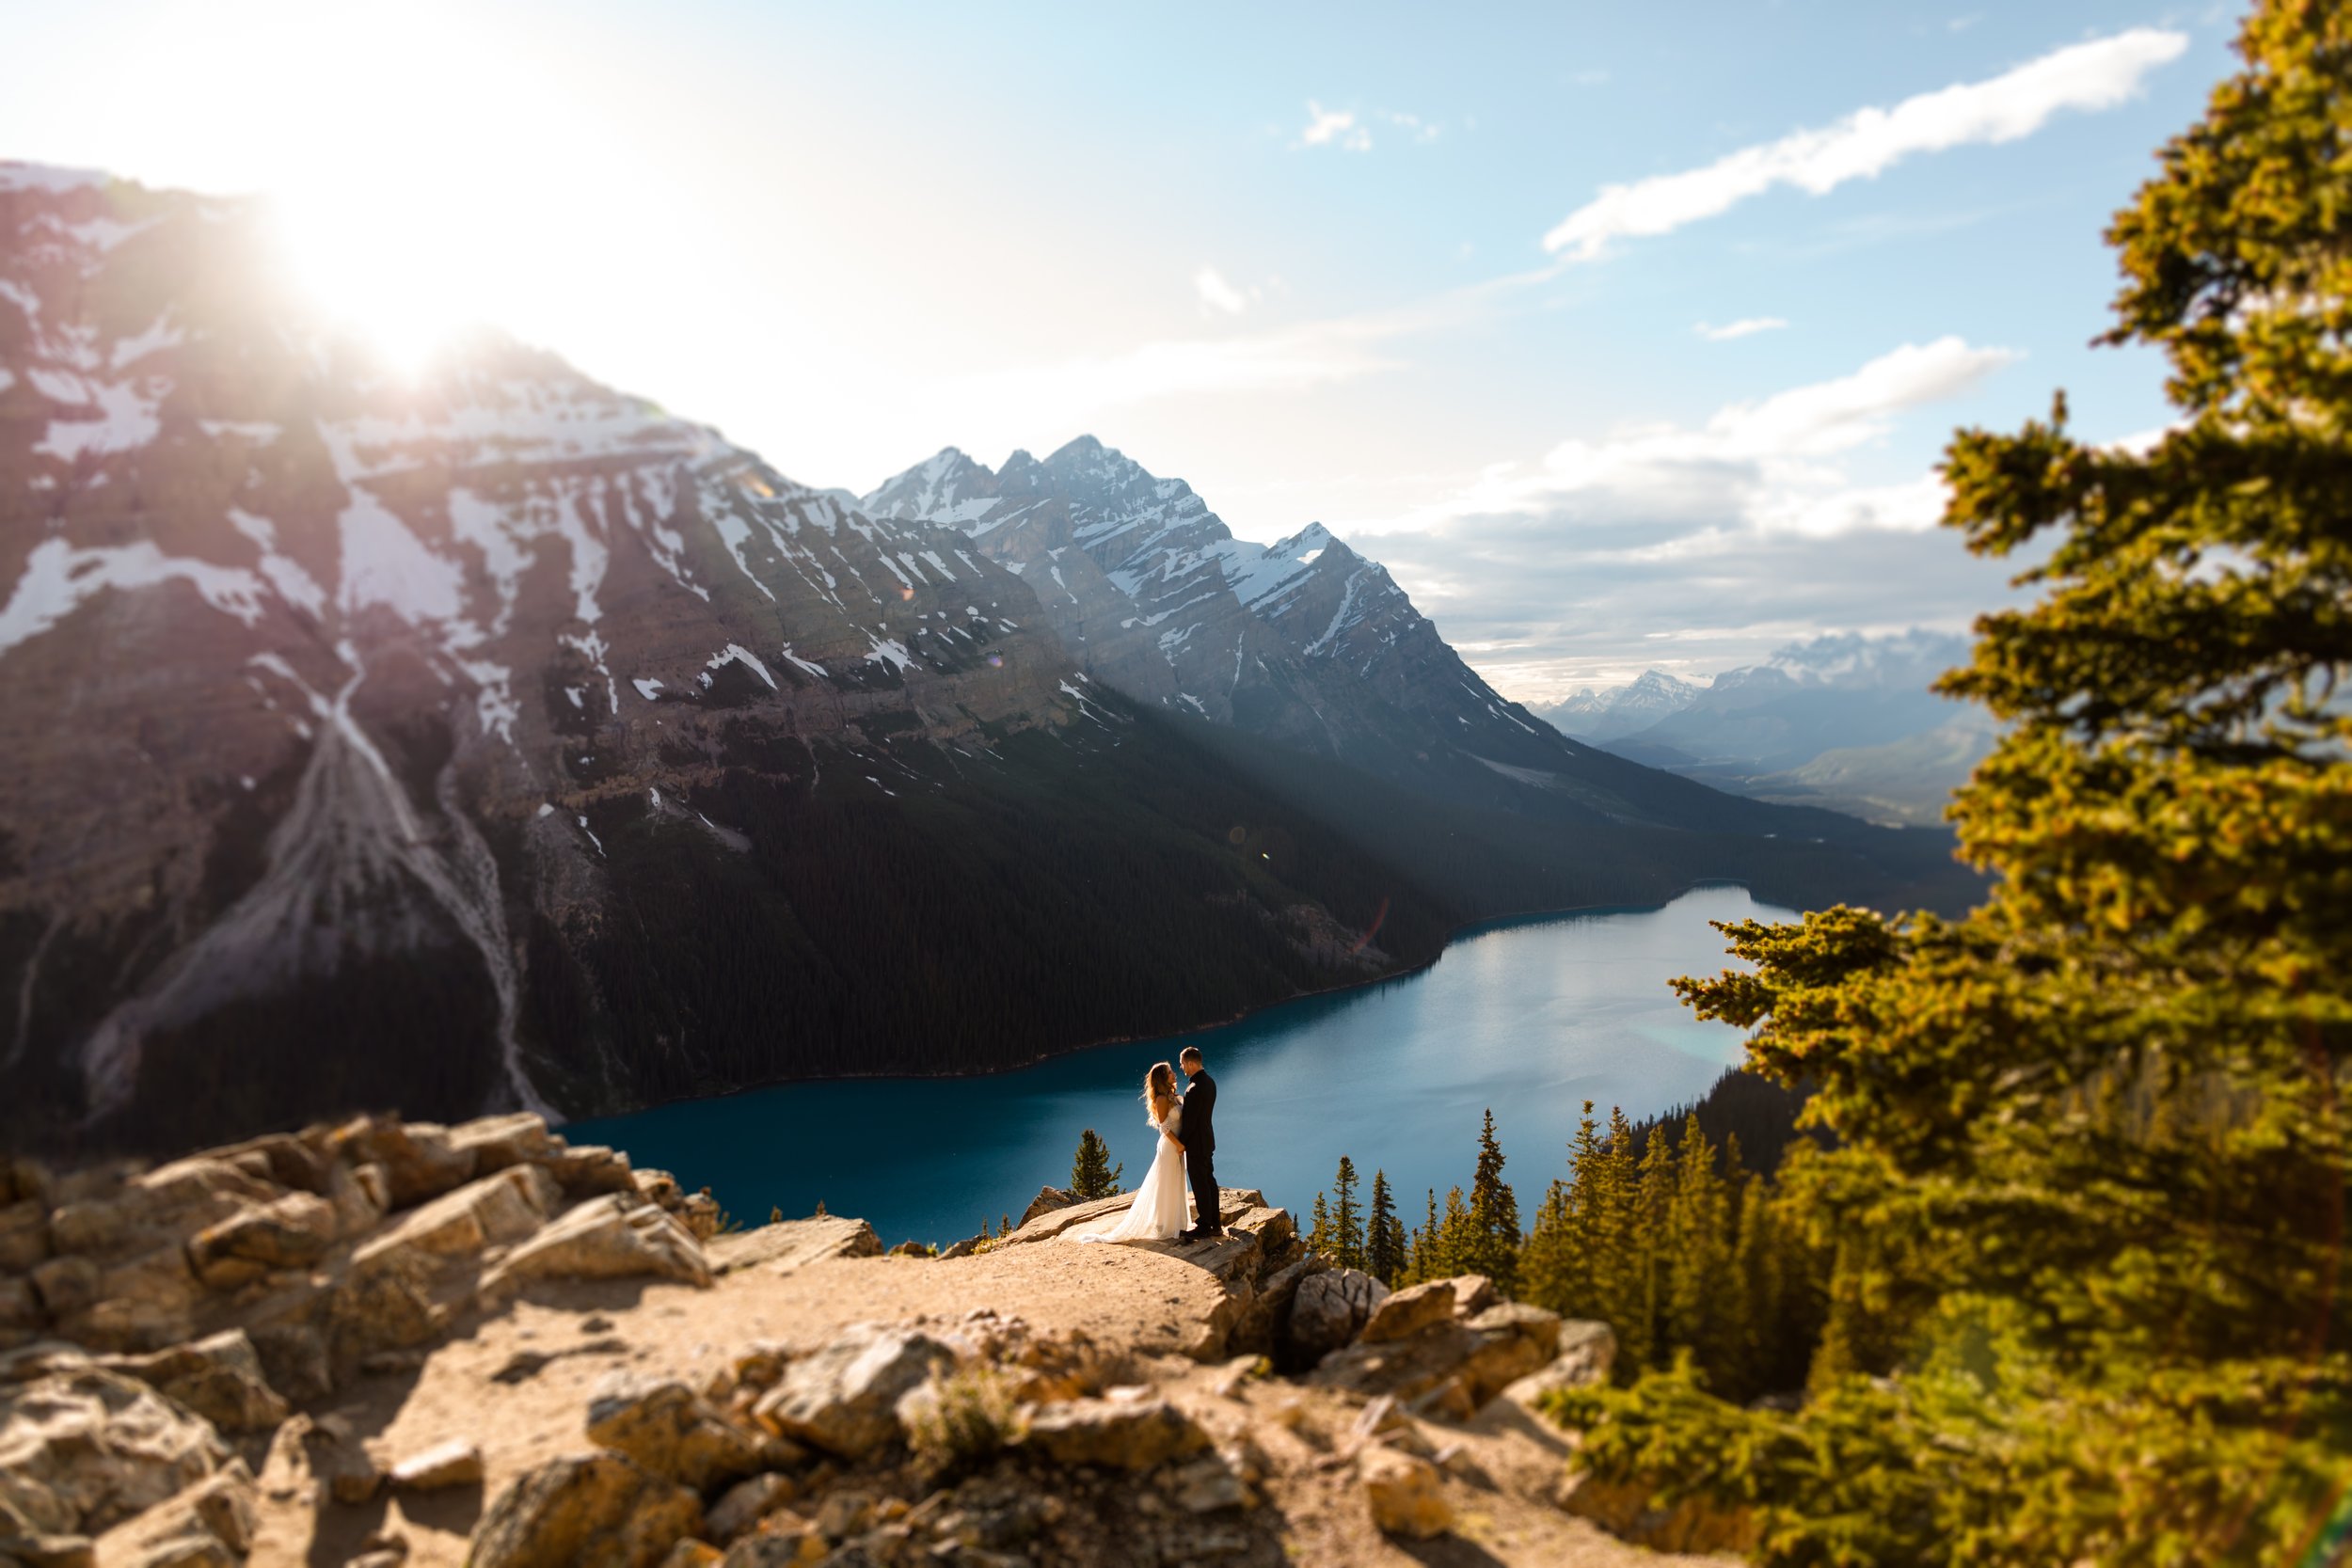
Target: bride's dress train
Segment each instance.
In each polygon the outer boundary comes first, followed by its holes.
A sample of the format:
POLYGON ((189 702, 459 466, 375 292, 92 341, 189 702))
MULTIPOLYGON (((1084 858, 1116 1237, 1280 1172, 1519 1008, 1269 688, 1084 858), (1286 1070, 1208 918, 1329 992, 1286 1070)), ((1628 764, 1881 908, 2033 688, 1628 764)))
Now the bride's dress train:
POLYGON ((1075 1236, 1077 1242, 1114 1242, 1173 1239, 1191 1224, 1191 1211, 1186 1190, 1184 1161, 1172 1137, 1180 1122, 1182 1108, 1181 1100, 1157 1125, 1162 1135, 1157 1140, 1154 1159, 1130 1207, 1116 1226, 1103 1231, 1075 1236))

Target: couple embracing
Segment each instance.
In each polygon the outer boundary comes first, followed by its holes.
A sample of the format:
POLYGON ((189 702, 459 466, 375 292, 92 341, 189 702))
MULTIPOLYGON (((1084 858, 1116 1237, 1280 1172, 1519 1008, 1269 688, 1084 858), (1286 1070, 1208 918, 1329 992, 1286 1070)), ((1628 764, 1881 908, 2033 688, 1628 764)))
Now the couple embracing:
POLYGON ((1175 1070, 1166 1062, 1157 1063, 1148 1072, 1144 1094, 1151 1123, 1159 1132, 1153 1161, 1128 1211, 1114 1227, 1075 1238, 1086 1243, 1170 1239, 1190 1243, 1224 1235, 1213 1160, 1215 1146, 1213 1117, 1216 1089, 1198 1048, 1188 1046, 1178 1057, 1188 1082, 1184 1094, 1178 1094, 1175 1070), (1196 1215, 1189 1215, 1186 1196, 1187 1174, 1196 1215))

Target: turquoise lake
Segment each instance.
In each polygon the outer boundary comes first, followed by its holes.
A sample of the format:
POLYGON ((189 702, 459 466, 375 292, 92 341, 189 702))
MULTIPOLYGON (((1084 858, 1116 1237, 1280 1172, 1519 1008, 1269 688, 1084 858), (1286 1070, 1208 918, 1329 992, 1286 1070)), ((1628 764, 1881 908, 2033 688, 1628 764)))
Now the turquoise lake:
POLYGON ((1194 1042, 1218 1084, 1217 1173, 1221 1185, 1262 1187, 1272 1201, 1304 1213, 1345 1153, 1360 1169, 1367 1197, 1374 1169, 1385 1168, 1407 1226, 1420 1223, 1429 1189, 1469 1184, 1482 1113, 1491 1107, 1524 1216, 1565 1164, 1582 1100, 1641 1117, 1697 1097, 1742 1053, 1740 1030, 1694 1020, 1667 989, 1676 974, 1718 973, 1730 962, 1710 920, 1795 918, 1731 885, 1708 885, 1657 909, 1598 911, 1516 919, 1464 930, 1428 970, 1369 987, 1277 1005, 1233 1023, 1181 1037, 1089 1048, 1022 1070, 968 1078, 864 1079, 789 1084, 566 1126, 572 1141, 623 1147, 638 1165, 670 1169, 690 1191, 707 1185, 736 1219, 756 1225, 776 1206, 790 1217, 826 1209, 868 1219, 884 1241, 955 1242, 1025 1208, 1041 1185, 1066 1183, 1081 1129, 1097 1129, 1134 1187, 1147 1167, 1154 1143, 1138 1097, 1145 1069, 1194 1042))

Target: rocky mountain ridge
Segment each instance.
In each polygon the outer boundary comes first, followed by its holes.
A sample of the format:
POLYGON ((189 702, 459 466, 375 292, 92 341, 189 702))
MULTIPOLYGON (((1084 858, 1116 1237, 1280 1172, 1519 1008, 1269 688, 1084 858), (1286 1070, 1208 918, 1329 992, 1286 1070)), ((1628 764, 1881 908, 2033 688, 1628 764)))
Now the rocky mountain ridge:
POLYGON ((952 447, 892 478, 863 498, 870 513, 961 529, 980 554, 1024 578, 1065 647, 1096 677, 1136 701, 1196 716, 1440 792, 1529 799, 1526 781, 1510 770, 1574 773, 1577 752, 1518 705, 1501 697, 1457 656, 1384 568, 1314 523, 1269 546, 1240 541, 1183 480, 1162 478, 1091 436, 1077 437, 1041 460, 1018 451, 994 471, 952 447))

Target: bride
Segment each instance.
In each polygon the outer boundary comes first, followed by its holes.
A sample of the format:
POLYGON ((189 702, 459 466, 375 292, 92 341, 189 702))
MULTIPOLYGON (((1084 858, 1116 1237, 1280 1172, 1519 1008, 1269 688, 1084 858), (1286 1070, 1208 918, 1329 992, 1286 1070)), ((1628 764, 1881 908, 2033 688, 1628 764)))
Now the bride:
POLYGON ((1182 1099, 1176 1091, 1174 1070, 1168 1062, 1155 1063, 1147 1075, 1144 1095, 1151 1122, 1159 1132, 1154 1159, 1130 1207, 1117 1225, 1104 1231, 1076 1236, 1078 1242, 1112 1242, 1173 1239, 1191 1223, 1186 1192, 1184 1148, 1176 1136, 1182 1115, 1182 1099))

